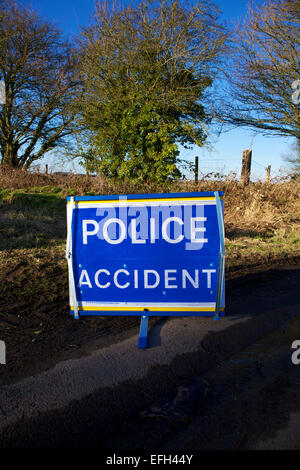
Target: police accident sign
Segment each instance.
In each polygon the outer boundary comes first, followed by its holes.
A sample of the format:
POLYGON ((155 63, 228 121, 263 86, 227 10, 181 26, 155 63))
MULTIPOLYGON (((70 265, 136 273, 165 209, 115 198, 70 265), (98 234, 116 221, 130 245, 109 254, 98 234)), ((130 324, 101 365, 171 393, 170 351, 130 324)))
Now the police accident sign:
POLYGON ((68 230, 66 255, 68 259, 69 275, 70 311, 76 318, 80 315, 173 315, 214 316, 224 314, 225 301, 224 282, 224 247, 223 192, 187 193, 155 194, 116 196, 99 196, 67 197, 67 214, 68 230))

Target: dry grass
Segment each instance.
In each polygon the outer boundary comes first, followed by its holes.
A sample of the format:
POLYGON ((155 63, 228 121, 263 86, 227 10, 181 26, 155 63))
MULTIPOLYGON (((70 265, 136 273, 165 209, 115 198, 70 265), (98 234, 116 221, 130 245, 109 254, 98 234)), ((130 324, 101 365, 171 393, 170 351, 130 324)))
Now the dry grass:
POLYGON ((0 197, 1 202, 0 227, 0 249, 46 248, 52 246, 62 246, 65 238, 65 204, 64 200, 67 195, 120 194, 167 192, 211 191, 223 190, 225 194, 225 218, 227 261, 228 269, 255 264, 276 263, 289 258, 297 259, 300 255, 300 181, 285 181, 269 184, 259 182, 242 189, 236 180, 219 181, 211 180, 199 181, 197 185, 192 182, 179 182, 160 184, 125 181, 115 181, 100 177, 71 174, 67 175, 57 174, 48 175, 27 172, 23 170, 13 170, 0 167, 0 197))

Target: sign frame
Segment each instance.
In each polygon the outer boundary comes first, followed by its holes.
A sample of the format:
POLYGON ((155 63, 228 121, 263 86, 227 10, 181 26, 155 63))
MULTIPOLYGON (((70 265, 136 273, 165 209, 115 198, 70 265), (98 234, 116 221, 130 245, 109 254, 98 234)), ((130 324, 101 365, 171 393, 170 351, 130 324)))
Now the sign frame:
POLYGON ((147 344, 148 316, 211 316, 215 320, 219 320, 220 316, 225 315, 225 243, 223 190, 213 192, 199 192, 175 193, 118 195, 76 196, 67 196, 67 231, 66 256, 68 264, 70 308, 70 313, 77 320, 80 316, 95 315, 103 316, 112 315, 130 315, 141 316, 141 323, 138 347, 143 349, 147 344), (99 204, 102 208, 111 205, 118 207, 130 207, 135 204, 143 205, 148 208, 152 205, 160 206, 168 203, 183 206, 187 204, 195 206, 199 204, 204 205, 215 205, 216 211, 218 235, 220 243, 218 257, 216 300, 213 306, 201 306, 174 307, 175 303, 165 307, 163 301, 157 302, 155 306, 146 303, 132 307, 133 302, 116 302, 114 306, 104 307, 86 307, 77 299, 74 269, 74 254, 73 245, 75 237, 74 232, 74 211, 88 206, 97 208, 99 204))

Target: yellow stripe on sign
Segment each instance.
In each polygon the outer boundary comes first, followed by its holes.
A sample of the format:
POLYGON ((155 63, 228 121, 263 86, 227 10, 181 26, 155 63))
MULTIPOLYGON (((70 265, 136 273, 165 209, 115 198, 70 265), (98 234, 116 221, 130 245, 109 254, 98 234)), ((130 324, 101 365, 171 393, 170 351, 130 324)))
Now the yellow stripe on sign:
MULTIPOLYGON (((129 203, 129 204, 133 202, 165 202, 182 201, 180 202, 188 201, 215 200, 215 197, 197 197, 193 198, 186 198, 160 199, 159 198, 153 199, 132 199, 100 200, 94 200, 78 201, 74 201, 75 204, 91 204, 102 203, 100 204, 109 203, 129 203)), ((220 199, 223 199, 223 196, 221 196, 220 199)), ((67 204, 70 204, 70 201, 68 201, 67 204)))
MULTIPOLYGON (((185 311, 189 312, 190 311, 201 312, 201 311, 205 312, 209 311, 210 312, 216 312, 214 307, 109 307, 103 306, 105 307, 79 307, 79 311, 140 311, 144 312, 146 308, 146 311, 185 311)), ((220 308, 220 311, 224 311, 224 308, 220 308)), ((71 310, 74 310, 74 307, 71 307, 71 310)))

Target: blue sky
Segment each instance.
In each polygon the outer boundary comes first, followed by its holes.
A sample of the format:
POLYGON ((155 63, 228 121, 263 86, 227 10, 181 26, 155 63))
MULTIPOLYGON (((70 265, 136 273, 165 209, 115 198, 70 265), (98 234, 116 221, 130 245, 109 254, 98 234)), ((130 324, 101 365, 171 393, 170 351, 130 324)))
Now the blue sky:
MULTIPOLYGON (((240 173, 242 151, 251 147, 253 154, 252 177, 264 177, 266 173, 265 168, 270 164, 273 177, 277 174, 280 167, 287 166, 281 156, 290 153, 293 139, 277 137, 267 137, 257 134, 250 130, 242 128, 223 133, 217 139, 213 138, 209 149, 196 147, 192 150, 181 149, 181 158, 193 161, 195 156, 199 155, 199 167, 204 173, 224 169, 226 173, 233 171, 240 173)), ((88 26, 94 7, 94 0, 22 0, 24 4, 30 5, 42 16, 56 23, 66 35, 77 35, 81 26, 88 26)), ((234 23, 246 13, 248 0, 215 0, 214 2, 222 12, 221 18, 230 23, 234 23)), ((56 169, 54 163, 50 163, 50 168, 56 169)), ((130 2, 123 0, 123 5, 130 2)))

